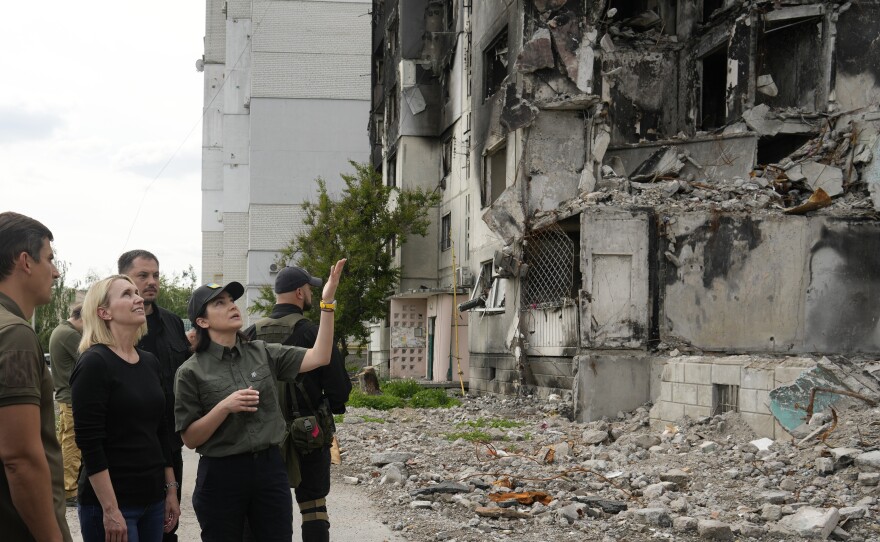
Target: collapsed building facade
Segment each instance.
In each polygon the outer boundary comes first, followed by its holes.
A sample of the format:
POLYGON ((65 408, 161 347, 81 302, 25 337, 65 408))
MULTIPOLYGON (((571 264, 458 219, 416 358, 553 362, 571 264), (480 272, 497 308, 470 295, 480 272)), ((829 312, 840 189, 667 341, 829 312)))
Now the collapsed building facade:
MULTIPOLYGON (((427 330, 454 329, 466 337, 467 379, 472 391, 508 394, 521 392, 571 394, 576 417, 589 421, 653 401, 652 417, 660 422, 737 410, 760 435, 780 435, 779 419, 773 413, 773 391, 796 381, 819 357, 867 359, 880 353, 877 300, 880 289, 880 196, 879 1, 589 0, 373 0, 372 161, 395 186, 439 189, 444 196, 431 237, 396 248, 405 278, 391 312, 404 313, 398 299, 453 299, 469 286, 468 300, 427 330)), ((393 317, 387 328, 378 327, 374 349, 392 365, 402 343, 393 317)), ((425 365, 417 365, 395 376, 425 376, 425 365)))

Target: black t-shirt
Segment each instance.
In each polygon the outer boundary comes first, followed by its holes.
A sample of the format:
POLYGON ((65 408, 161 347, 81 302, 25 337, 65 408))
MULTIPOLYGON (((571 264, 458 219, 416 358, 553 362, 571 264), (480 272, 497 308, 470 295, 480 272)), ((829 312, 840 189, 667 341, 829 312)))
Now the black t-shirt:
POLYGON ((139 343, 139 347, 151 353, 157 352, 157 343, 156 339, 159 329, 162 325, 160 313, 154 308, 153 312, 146 317, 148 329, 147 335, 144 336, 139 343))
POLYGON ((138 349, 139 361, 133 364, 128 363, 103 345, 95 345, 82 354, 71 376, 71 385, 75 439, 82 453, 84 467, 79 484, 79 500, 85 504, 100 504, 87 477, 107 469, 119 505, 146 505, 164 499, 164 468, 171 465, 171 448, 164 419, 165 397, 161 386, 158 360, 148 352, 138 349))

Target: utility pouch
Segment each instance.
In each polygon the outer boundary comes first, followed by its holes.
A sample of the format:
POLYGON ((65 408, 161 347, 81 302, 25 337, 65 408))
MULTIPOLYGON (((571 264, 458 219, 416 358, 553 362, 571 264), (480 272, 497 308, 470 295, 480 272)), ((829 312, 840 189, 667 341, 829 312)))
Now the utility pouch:
POLYGON ((321 427, 316 416, 302 416, 294 419, 290 424, 290 436, 293 445, 296 449, 304 451, 314 450, 325 446, 325 430, 321 427))

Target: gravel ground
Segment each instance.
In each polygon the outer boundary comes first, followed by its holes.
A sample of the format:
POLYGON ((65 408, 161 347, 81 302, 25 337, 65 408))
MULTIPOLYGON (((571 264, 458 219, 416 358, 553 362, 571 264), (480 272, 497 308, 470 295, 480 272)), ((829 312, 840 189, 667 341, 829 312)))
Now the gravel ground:
MULTIPOLYGON (((400 542, 404 539, 377 519, 380 514, 365 488, 344 484, 339 477, 338 472, 333 472, 338 467, 333 467, 332 474, 334 478, 328 500, 328 506, 331 517, 331 536, 333 540, 348 541, 357 540, 361 542, 400 542)), ((184 491, 178 537, 181 542, 199 541, 200 537, 200 529, 191 504, 192 493, 195 483, 195 475, 199 457, 194 451, 184 449, 184 491)), ((67 519, 75 542, 82 542, 76 508, 68 508, 67 519)), ((298 517, 295 513, 294 541, 300 541, 298 517)))
POLYGON ((684 420, 661 431, 649 426, 649 405, 613 419, 584 424, 571 422, 559 413, 570 412, 570 404, 526 398, 465 398, 461 407, 436 410, 398 409, 389 412, 351 407, 337 430, 343 453, 339 482, 367 488, 369 498, 379 511, 378 518, 409 540, 483 541, 488 540, 629 541, 654 539, 693 540, 748 540, 821 538, 833 530, 832 540, 880 541, 877 479, 880 475, 880 409, 854 405, 839 414, 839 426, 824 443, 812 439, 800 446, 792 439, 774 442, 766 451, 751 443, 757 438, 735 413, 699 420, 684 420), (466 440, 466 431, 485 431, 483 443, 466 440), (522 495, 494 502, 491 494, 516 491, 522 495))

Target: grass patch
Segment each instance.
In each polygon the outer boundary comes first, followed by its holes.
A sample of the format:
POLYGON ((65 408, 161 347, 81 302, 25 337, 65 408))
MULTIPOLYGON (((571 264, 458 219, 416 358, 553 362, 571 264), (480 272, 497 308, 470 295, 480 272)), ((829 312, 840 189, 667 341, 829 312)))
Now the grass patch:
POLYGON ((520 427, 527 424, 524 422, 512 420, 504 418, 493 418, 489 419, 485 418, 480 418, 476 420, 471 420, 457 424, 460 427, 468 426, 474 428, 490 428, 507 429, 520 427))
POLYGON ((488 442, 492 440, 491 436, 486 432, 478 430, 454 432, 443 435, 447 440, 452 441, 462 439, 470 442, 483 441, 488 442))
POLYGON ((402 398, 407 399, 412 397, 424 389, 414 380, 410 379, 404 380, 395 380, 382 382, 379 387, 383 393, 402 398))
POLYGON ((344 423, 344 414, 336 414, 332 417, 334 417, 334 421, 337 425, 338 424, 344 423))
POLYGON ((375 417, 369 416, 362 416, 365 422, 378 423, 386 423, 386 420, 382 418, 375 417))
POLYGON ((444 389, 437 388, 433 389, 425 389, 412 396, 409 405, 414 408, 448 408, 460 405, 460 401, 447 395, 444 389))
POLYGON ((378 395, 369 395, 365 394, 359 390, 353 389, 349 397, 348 406, 354 407, 371 408, 377 410, 390 410, 394 408, 399 408, 405 406, 405 402, 402 398, 386 394, 378 395))

